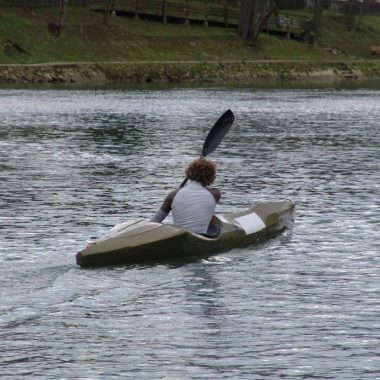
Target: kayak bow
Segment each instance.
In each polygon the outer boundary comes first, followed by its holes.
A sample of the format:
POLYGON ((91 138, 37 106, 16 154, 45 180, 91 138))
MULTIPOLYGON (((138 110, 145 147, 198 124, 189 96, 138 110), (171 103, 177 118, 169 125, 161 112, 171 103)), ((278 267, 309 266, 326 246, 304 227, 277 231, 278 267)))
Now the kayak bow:
POLYGON ((156 223, 145 221, 127 221, 116 225, 107 233, 76 255, 77 264, 83 267, 91 267, 165 260, 175 258, 182 258, 208 255, 227 251, 235 248, 248 246, 267 239, 292 226, 295 212, 295 204, 289 200, 263 203, 242 212, 229 213, 216 216, 216 222, 220 229, 220 234, 215 238, 210 238, 199 235, 173 225, 156 223))

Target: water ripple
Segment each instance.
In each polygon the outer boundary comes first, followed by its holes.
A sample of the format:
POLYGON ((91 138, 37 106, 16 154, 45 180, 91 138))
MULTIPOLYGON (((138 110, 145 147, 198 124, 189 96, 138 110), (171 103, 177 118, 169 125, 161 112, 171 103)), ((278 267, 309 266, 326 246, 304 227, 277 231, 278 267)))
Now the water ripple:
POLYGON ((378 219, 380 175, 378 171, 380 94, 378 90, 266 90, 233 88, 101 90, 0 90, 0 264, 0 378, 5 379, 25 378, 64 379, 191 379, 377 379, 380 366, 379 335, 380 292, 379 225, 378 219), (75 265, 74 255, 89 238, 98 236, 118 222, 127 219, 148 218, 159 205, 165 193, 181 182, 187 162, 198 155, 208 130, 220 114, 230 107, 236 114, 236 124, 212 156, 218 163, 217 185, 224 191, 218 212, 241 209, 261 201, 291 198, 298 204, 294 230, 272 240, 244 250, 239 249, 196 261, 82 270, 75 265))

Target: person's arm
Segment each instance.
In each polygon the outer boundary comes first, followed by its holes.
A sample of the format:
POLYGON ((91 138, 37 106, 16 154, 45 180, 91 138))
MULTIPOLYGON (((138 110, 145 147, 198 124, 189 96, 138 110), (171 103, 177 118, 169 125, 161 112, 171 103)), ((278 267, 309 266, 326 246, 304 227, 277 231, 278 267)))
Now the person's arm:
POLYGON ((171 211, 171 205, 174 198, 174 197, 178 191, 178 189, 169 193, 165 199, 159 210, 151 217, 149 221, 151 222, 162 223, 163 221, 171 211))
POLYGON ((218 203, 220 201, 221 197, 221 193, 218 189, 214 188, 210 188, 208 189, 213 196, 214 198, 216 203, 218 203))
POLYGON ((158 223, 162 223, 165 218, 167 217, 168 213, 162 210, 162 208, 160 208, 150 219, 149 221, 152 222, 158 223))

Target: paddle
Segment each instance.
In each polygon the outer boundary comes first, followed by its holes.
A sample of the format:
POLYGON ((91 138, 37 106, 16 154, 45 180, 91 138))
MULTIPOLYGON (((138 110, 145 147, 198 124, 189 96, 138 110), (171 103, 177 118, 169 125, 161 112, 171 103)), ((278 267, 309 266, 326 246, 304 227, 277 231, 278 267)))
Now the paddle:
MULTIPOLYGON (((231 110, 227 110, 217 121, 209 132, 205 140, 201 153, 201 157, 205 157, 214 151, 223 139, 228 132, 232 125, 234 121, 234 115, 231 110)), ((182 183, 181 183, 180 187, 184 186, 188 180, 186 177, 182 183)))

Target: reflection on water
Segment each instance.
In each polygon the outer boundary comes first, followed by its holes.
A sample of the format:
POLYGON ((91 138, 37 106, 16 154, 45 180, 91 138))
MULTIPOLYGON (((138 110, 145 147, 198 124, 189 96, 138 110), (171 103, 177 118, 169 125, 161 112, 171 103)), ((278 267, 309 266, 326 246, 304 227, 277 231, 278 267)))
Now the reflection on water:
POLYGON ((74 90, 41 89, 0 89, 0 339, 0 376, 5 379, 24 378, 150 378, 205 378, 220 379, 303 378, 376 379, 379 366, 379 230, 378 216, 380 175, 378 169, 380 102, 380 91, 371 89, 327 89, 177 88, 154 90, 150 88, 74 90), (234 111, 237 122, 212 156, 218 163, 218 184, 224 195, 218 212, 238 210, 261 201, 291 198, 297 203, 296 224, 292 232, 249 249, 237 250, 194 262, 165 263, 154 266, 139 266, 82 270, 76 267, 74 254, 86 244, 86 240, 100 235, 113 225, 125 219, 147 218, 157 209, 165 193, 182 182, 184 165, 199 154, 205 137, 212 124, 228 107, 234 111))

